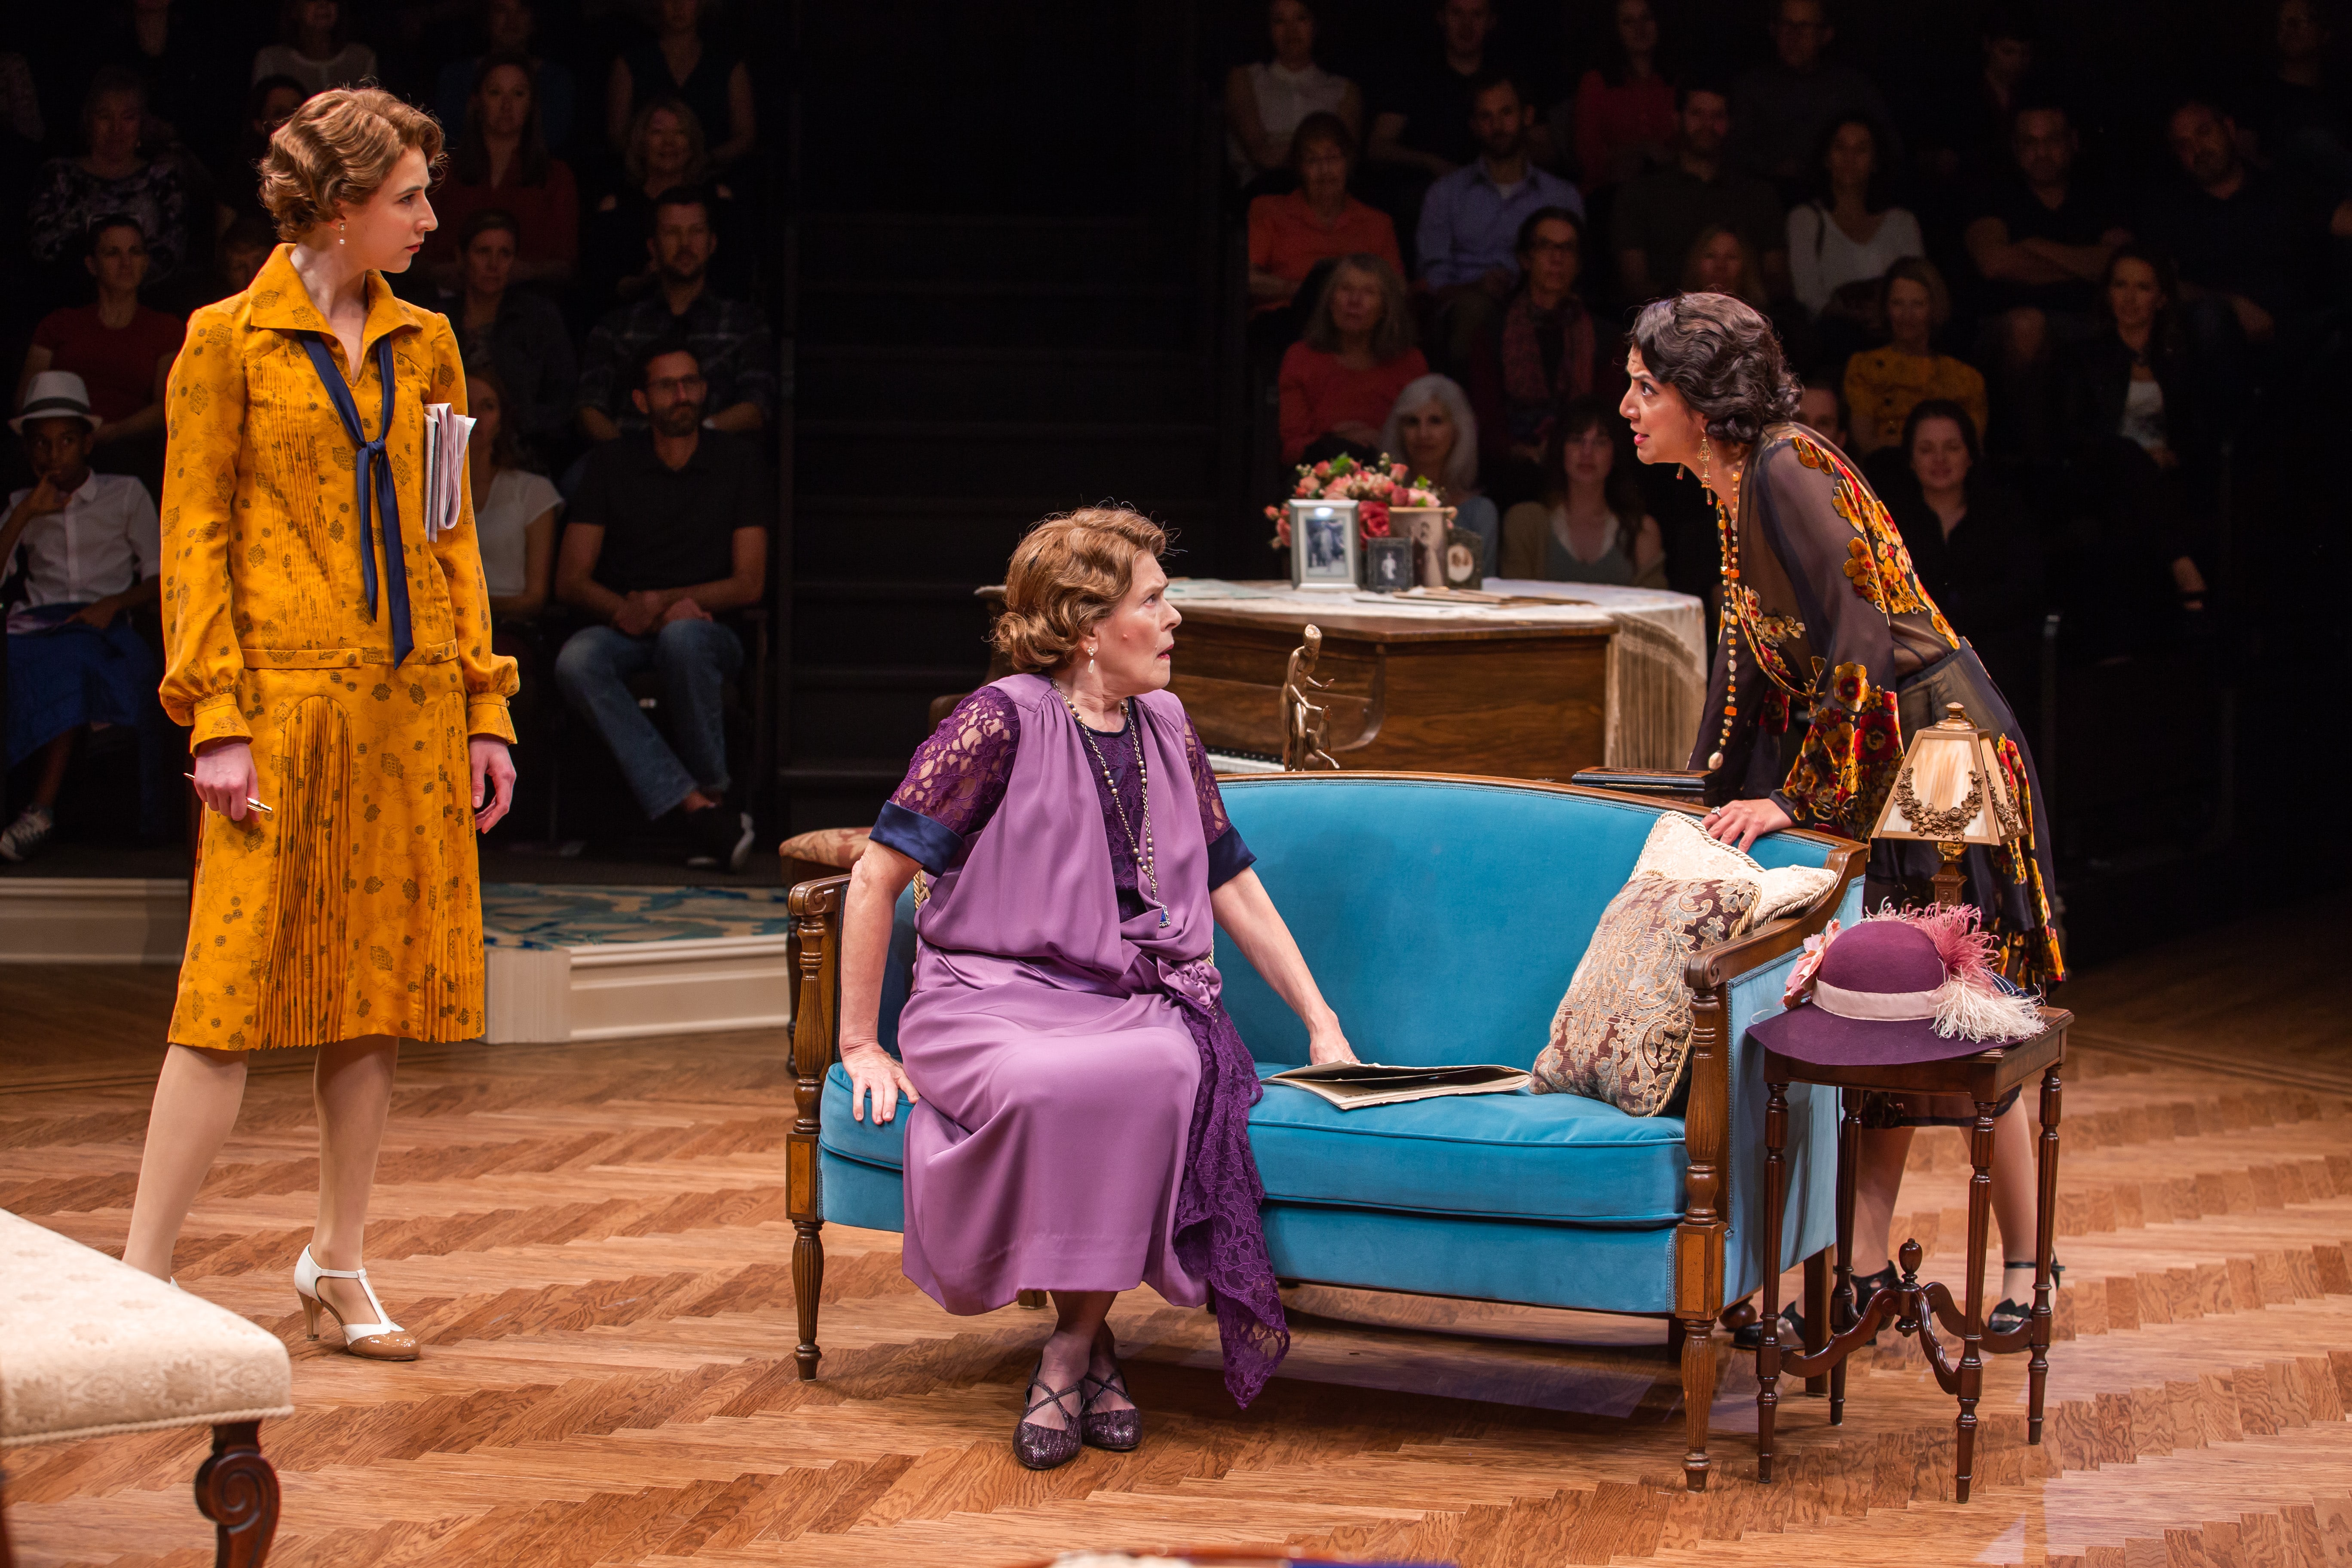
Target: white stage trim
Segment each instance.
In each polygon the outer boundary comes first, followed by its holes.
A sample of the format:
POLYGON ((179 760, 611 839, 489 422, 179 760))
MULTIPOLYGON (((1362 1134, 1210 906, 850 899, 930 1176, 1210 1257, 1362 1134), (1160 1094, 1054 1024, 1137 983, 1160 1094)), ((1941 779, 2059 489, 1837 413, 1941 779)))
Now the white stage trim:
POLYGON ((185 879, 1 877, 0 876, 0 963, 80 964, 145 963, 177 965, 183 957, 187 935, 189 885, 185 879))

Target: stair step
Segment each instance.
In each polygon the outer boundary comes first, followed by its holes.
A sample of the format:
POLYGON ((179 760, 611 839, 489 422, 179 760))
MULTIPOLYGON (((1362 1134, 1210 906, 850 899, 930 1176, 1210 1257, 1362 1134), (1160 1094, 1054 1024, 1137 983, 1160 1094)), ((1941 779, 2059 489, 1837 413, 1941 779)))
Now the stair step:
POLYGON ((887 791, 895 787, 904 777, 907 764, 905 759, 807 759, 788 763, 779 768, 779 779, 788 785, 821 787, 833 786, 879 786, 887 791))
POLYGON ((804 419, 867 419, 919 416, 935 419, 1032 419, 1055 423, 1197 420, 1214 396, 1206 357, 1184 353, 1142 351, 827 344, 801 347, 796 354, 796 407, 804 419))
POLYGON ((975 596, 974 588, 986 578, 978 574, 954 584, 868 583, 836 586, 838 580, 803 580, 795 585, 791 645, 796 666, 821 665, 846 649, 886 651, 893 666, 928 667, 934 669, 986 665, 990 606, 975 596))
MULTIPOLYGON (((1059 496, 1009 495, 1002 499, 978 499, 964 495, 938 497, 803 494, 795 498, 794 569, 803 579, 868 577, 881 562, 905 563, 910 574, 930 581, 962 581, 974 584, 1000 582, 1013 550, 1027 530, 1043 518, 1097 502, 1101 497, 1075 489, 1059 496)), ((1215 519, 1213 504, 1168 485, 1156 495, 1137 486, 1119 500, 1177 533, 1180 552, 1186 536, 1208 538, 1215 519)))
POLYGON ((1064 344, 1166 352, 1193 347, 1198 327, 1191 290, 1178 286, 1118 285, 1059 285, 869 282, 810 281, 803 285, 797 332, 801 342, 818 344, 992 346, 1032 349, 1064 344))

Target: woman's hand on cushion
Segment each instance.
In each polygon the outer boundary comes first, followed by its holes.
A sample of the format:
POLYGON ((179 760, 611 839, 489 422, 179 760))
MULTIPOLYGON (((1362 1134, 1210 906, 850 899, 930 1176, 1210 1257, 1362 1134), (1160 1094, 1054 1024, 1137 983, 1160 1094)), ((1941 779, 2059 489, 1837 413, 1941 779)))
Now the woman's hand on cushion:
POLYGON ((1793 826, 1792 817, 1769 798, 1735 801, 1709 812, 1700 825, 1710 836, 1745 852, 1761 836, 1793 826))
POLYGON ((1310 1034, 1309 1049, 1310 1065, 1323 1065, 1338 1062, 1355 1062, 1359 1060, 1336 1018, 1310 1034))
POLYGON ((888 1056, 877 1043, 845 1045, 841 1050, 841 1061, 851 1080, 851 1102, 854 1120, 866 1121, 865 1108, 869 1099, 873 1109, 872 1121, 878 1126, 888 1123, 896 1116, 899 1093, 903 1091, 909 1102, 920 1100, 898 1062, 888 1056))

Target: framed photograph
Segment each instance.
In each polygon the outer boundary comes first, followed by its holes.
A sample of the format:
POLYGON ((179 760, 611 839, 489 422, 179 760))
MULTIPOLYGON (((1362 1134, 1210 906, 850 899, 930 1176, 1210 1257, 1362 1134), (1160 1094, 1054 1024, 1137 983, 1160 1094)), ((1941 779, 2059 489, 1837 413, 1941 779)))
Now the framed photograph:
POLYGON ((1360 558, 1356 500, 1292 500, 1287 503, 1291 525, 1292 584, 1297 587, 1354 590, 1360 581, 1360 558))
POLYGON ((1444 586, 1447 588, 1476 591, 1482 586, 1485 565, 1483 559, 1484 539, 1475 531, 1458 528, 1448 528, 1443 557, 1444 586))
POLYGON ((1410 540, 1394 537, 1372 539, 1366 542, 1368 571, 1367 586, 1376 593, 1395 593, 1415 585, 1412 571, 1413 548, 1410 540))
POLYGON ((1445 585, 1443 563, 1449 517, 1446 508, 1391 508, 1390 515, 1392 534, 1408 542, 1412 549, 1411 586, 1437 587, 1445 585))

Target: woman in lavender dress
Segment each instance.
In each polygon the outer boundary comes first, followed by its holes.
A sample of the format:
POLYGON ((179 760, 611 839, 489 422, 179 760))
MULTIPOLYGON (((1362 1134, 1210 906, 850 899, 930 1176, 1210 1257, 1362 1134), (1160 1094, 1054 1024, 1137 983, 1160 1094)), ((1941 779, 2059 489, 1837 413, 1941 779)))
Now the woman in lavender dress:
POLYGON ((1020 673, 972 693, 919 750, 853 874, 843 923, 841 1050, 856 1115, 888 1121, 906 1093, 904 1272, 951 1313, 985 1313, 1029 1288, 1053 1290, 1059 1318, 1024 1394, 1015 1453, 1034 1469, 1066 1463, 1086 1444, 1123 1451, 1139 1441, 1139 1418, 1119 1373, 1106 1315, 1118 1293, 1145 1282, 1175 1304, 1215 1307, 1229 1390, 1246 1405, 1287 1349, 1288 1334, 1256 1213, 1264 1194, 1247 1141, 1247 1110, 1259 1094, 1251 1056, 1219 1003, 1220 977, 1210 958, 1213 921, 1307 1025, 1314 1062, 1355 1058, 1225 814, 1202 742, 1168 684, 1177 612, 1164 601, 1163 531, 1133 512, 1098 508, 1041 522, 1014 552, 995 642, 1020 673), (918 960, 895 1062, 877 1043, 877 1014, 895 901, 919 871, 918 960))

